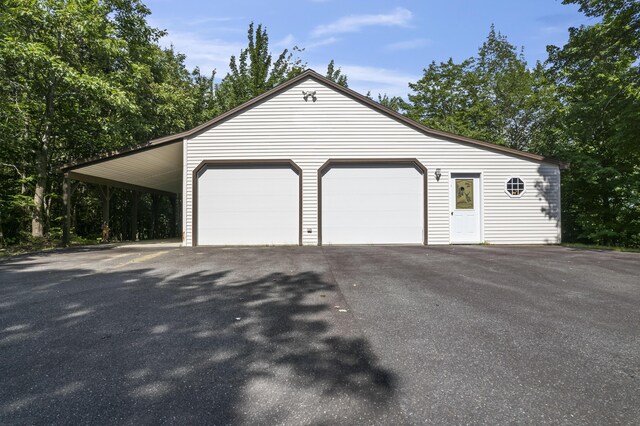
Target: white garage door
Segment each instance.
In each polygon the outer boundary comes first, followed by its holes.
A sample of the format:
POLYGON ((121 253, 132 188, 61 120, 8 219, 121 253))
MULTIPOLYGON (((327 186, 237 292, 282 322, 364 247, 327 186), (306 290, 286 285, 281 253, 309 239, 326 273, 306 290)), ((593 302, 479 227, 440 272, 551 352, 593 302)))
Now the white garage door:
POLYGON ((340 166, 331 167, 323 176, 321 188, 322 244, 422 244, 424 223, 424 182, 422 173, 413 166, 392 165, 386 166, 371 165, 355 166, 340 166))
POLYGON ((275 245, 299 244, 299 176, 290 166, 279 166, 209 167, 199 173, 197 193, 197 245, 275 245))

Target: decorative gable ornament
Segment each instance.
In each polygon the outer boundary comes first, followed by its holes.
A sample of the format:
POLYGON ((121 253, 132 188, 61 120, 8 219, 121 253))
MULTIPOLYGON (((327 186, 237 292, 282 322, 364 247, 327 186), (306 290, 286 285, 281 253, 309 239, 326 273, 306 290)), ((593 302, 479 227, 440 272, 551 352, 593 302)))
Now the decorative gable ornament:
POLYGON ((317 98, 316 95, 316 91, 302 91, 303 97, 306 103, 308 100, 310 96, 312 100, 314 102, 316 102, 317 98))

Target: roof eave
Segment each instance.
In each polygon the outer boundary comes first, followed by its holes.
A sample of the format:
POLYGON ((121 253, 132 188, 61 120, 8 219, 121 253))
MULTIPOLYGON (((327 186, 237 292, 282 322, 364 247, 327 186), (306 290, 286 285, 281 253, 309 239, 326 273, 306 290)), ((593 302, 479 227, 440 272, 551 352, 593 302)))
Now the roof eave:
POLYGON ((313 78, 320 83, 330 87, 339 92, 353 99, 425 134, 482 147, 518 157, 540 162, 555 164, 561 169, 567 169, 569 165, 556 159, 518 150, 488 142, 430 128, 374 101, 361 94, 334 82, 312 70, 308 69, 299 75, 248 101, 198 126, 186 131, 151 140, 148 144, 142 146, 121 151, 108 155, 63 166, 60 171, 64 172, 89 165, 163 145, 173 143, 184 140, 225 121, 239 114, 253 106, 270 98, 282 92, 307 78, 313 78))

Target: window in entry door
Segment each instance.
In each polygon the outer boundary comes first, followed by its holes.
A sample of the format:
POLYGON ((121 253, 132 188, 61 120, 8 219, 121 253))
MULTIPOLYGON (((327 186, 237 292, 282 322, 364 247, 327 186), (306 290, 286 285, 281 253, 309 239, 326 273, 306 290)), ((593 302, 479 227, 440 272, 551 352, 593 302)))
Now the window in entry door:
POLYGON ((474 196, 473 179, 455 179, 456 187, 456 209, 474 209, 474 196))

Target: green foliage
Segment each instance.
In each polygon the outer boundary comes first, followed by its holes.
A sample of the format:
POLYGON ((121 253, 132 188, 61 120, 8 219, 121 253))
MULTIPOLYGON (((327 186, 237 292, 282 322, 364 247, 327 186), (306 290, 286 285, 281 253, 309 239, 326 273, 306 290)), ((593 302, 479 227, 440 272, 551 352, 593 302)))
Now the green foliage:
POLYGON ((402 111, 406 104, 404 100, 401 97, 395 96, 390 97, 386 94, 383 95, 378 93, 378 97, 377 101, 382 105, 397 112, 402 111))
POLYGON ((590 243, 640 247, 640 119, 640 69, 638 61, 640 57, 640 3, 633 1, 576 1, 564 1, 579 4, 583 13, 601 20, 595 24, 571 29, 568 43, 563 48, 549 47, 550 77, 556 80, 558 97, 562 100, 561 127, 563 137, 559 146, 560 155, 573 165, 563 174, 563 201, 566 236, 568 240, 590 243))
POLYGON ((437 64, 433 62, 425 69, 422 79, 408 85, 414 93, 409 95, 410 104, 405 107, 408 116, 431 127, 445 131, 473 136, 476 131, 471 128, 472 122, 467 118, 473 101, 472 97, 477 89, 471 64, 472 60, 466 60, 459 64, 454 63, 452 59, 445 63, 437 64))
POLYGON ((295 59, 288 49, 283 49, 274 62, 269 47, 269 39, 265 28, 259 25, 254 30, 254 24, 250 23, 248 34, 248 45, 247 49, 242 49, 238 57, 232 56, 229 63, 230 71, 215 88, 215 98, 219 107, 218 114, 227 111, 269 90, 304 71, 304 66, 299 59, 295 59))
POLYGON ((432 62, 424 71, 423 77, 415 83, 408 84, 414 93, 409 95, 410 104, 405 104, 403 108, 410 117, 434 128, 500 144, 523 150, 529 150, 533 146, 542 144, 549 112, 555 106, 553 92, 546 89, 542 67, 538 64, 533 70, 529 69, 521 53, 492 27, 489 34, 476 56, 456 64, 452 59, 439 64, 432 62))
POLYGON ((0 3, 0 137, 0 176, 3 182, 0 192, 0 225, 5 236, 20 242, 31 220, 32 236, 42 237, 60 227, 61 213, 59 168, 62 164, 143 143, 154 137, 187 129, 209 118, 215 111, 213 92, 213 77, 202 76, 197 69, 190 73, 184 66, 184 56, 158 46, 157 41, 165 33, 147 25, 146 16, 151 12, 138 0, 123 1, 119 0, 7 0, 0 3))
POLYGON ((347 75, 343 74, 340 68, 336 68, 333 58, 328 64, 327 69, 326 78, 340 85, 348 88, 347 75))

